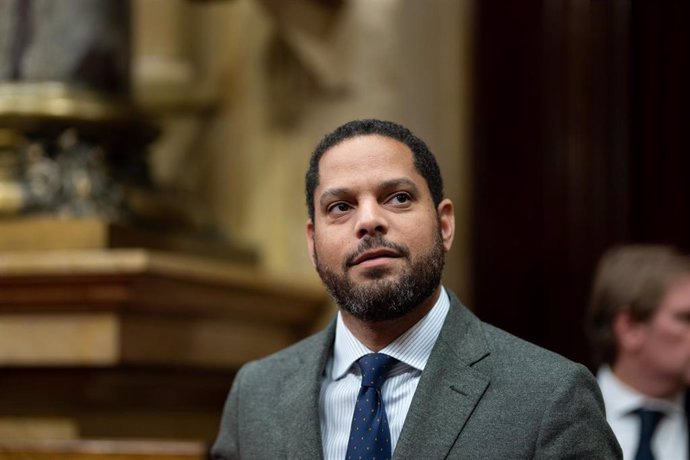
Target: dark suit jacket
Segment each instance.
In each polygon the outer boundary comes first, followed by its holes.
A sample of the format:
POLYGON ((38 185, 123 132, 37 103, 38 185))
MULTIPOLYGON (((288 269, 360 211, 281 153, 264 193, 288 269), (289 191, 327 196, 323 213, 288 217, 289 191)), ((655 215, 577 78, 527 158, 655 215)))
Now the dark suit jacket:
MULTIPOLYGON (((595 379, 585 367, 513 336, 481 321, 449 293, 451 306, 440 335, 423 372, 393 455, 393 459, 566 459, 622 459, 618 444, 605 419, 603 401, 595 379)), ((323 457, 318 406, 322 374, 333 345, 335 326, 333 322, 327 329, 267 358, 247 364, 238 372, 225 406, 218 437, 212 449, 213 459, 317 459, 323 457)))

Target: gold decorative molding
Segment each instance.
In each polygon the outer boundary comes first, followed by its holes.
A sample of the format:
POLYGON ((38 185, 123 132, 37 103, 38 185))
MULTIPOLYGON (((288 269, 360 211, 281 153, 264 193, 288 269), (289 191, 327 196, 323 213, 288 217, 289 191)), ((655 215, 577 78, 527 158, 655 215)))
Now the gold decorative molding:
POLYGON ((62 440, 58 441, 4 442, 0 444, 0 460, 24 460, 28 459, 39 460, 94 460, 106 458, 114 460, 205 460, 208 447, 205 443, 197 441, 107 440, 62 440))
POLYGON ((328 299, 321 289, 280 281, 249 267, 197 257, 137 249, 97 249, 95 250, 1 252, 0 260, 0 366, 20 366, 82 365, 111 366, 123 364, 236 368, 245 362, 284 348, 310 332, 328 307, 328 299))
POLYGON ((0 221, 0 251, 9 252, 61 251, 78 250, 139 248, 143 249, 177 253, 222 260, 245 265, 255 265, 257 261, 256 251, 247 245, 233 244, 225 241, 217 242, 205 240, 181 231, 163 230, 113 223, 101 218, 91 217, 76 218, 64 217, 60 218, 39 216, 8 217, 0 221))
POLYGON ((122 120, 131 116, 132 108, 125 101, 106 97, 103 93, 76 87, 60 82, 1 82, 0 87, 0 116, 7 118, 33 118, 81 120, 95 122, 122 120))

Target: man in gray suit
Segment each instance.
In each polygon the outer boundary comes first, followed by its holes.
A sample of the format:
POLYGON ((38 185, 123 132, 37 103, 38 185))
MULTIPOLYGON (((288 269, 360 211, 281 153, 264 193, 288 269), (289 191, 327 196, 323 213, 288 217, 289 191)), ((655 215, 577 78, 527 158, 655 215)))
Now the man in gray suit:
POLYGON ((309 252, 318 273, 340 309, 333 323, 325 330, 281 352, 244 366, 238 373, 228 398, 212 455, 216 459, 407 458, 424 459, 457 458, 516 459, 616 459, 622 454, 605 418, 603 402, 595 380, 587 369, 480 321, 440 282, 446 252, 450 250, 454 233, 454 204, 444 197, 439 167, 425 143, 399 124, 375 120, 357 120, 344 125, 325 137, 313 152, 306 178, 306 196, 309 214, 306 231, 309 252))

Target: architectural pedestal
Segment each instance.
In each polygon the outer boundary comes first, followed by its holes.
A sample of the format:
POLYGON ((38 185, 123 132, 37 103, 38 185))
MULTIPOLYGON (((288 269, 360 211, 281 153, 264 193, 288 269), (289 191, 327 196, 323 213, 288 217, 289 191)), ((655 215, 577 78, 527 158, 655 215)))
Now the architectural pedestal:
POLYGON ((0 251, 0 438, 148 438, 201 439, 209 442, 215 436, 223 402, 238 366, 286 347, 311 332, 327 310, 329 301, 321 289, 276 280, 245 266, 194 256, 140 249, 95 248, 40 251, 0 251))

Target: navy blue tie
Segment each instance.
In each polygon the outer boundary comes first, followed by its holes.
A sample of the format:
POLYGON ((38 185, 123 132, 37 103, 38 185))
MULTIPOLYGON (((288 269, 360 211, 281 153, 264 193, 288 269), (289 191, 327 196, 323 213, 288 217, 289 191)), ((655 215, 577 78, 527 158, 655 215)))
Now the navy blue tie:
POLYGON ((644 408, 641 408, 634 411, 641 419, 639 442, 637 452, 635 456, 635 460, 654 460, 654 456, 651 447, 651 440, 657 425, 664 415, 663 412, 661 412, 644 408))
POLYGON ((396 359, 381 353, 372 353, 362 357, 356 362, 360 367, 362 375, 362 383, 355 407, 347 450, 346 460, 387 460, 391 458, 391 447, 389 426, 381 394, 381 388, 391 367, 396 363, 396 359))

